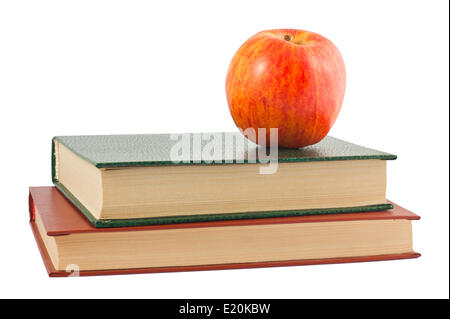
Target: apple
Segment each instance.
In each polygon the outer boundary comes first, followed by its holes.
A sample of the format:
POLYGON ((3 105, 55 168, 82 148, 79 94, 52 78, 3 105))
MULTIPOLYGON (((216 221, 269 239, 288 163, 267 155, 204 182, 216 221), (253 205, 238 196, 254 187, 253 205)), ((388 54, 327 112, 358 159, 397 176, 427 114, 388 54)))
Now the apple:
POLYGON ((240 130, 265 128, 267 133, 263 142, 257 135, 247 136, 256 143, 267 145, 270 128, 278 128, 278 147, 297 148, 317 143, 326 136, 337 118, 343 102, 346 80, 345 66, 341 54, 333 43, 325 37, 313 32, 291 29, 279 29, 259 32, 246 41, 237 51, 231 61, 226 78, 226 91, 228 106, 235 123, 240 130))

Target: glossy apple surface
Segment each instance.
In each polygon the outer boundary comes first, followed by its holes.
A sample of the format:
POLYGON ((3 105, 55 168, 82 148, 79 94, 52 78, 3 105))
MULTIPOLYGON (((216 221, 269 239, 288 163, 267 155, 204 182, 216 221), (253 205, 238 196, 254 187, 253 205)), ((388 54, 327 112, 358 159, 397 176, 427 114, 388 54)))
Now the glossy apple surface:
MULTIPOLYGON (((317 143, 325 137, 336 120, 343 102, 346 80, 345 66, 341 54, 333 43, 321 35, 307 31, 288 29, 261 31, 244 43, 238 50, 231 61, 226 78, 226 92, 229 108, 234 122, 240 130, 266 128, 268 138, 269 128, 278 128, 278 143, 280 147, 297 148, 317 143)), ((258 137, 248 137, 258 144, 258 137)))

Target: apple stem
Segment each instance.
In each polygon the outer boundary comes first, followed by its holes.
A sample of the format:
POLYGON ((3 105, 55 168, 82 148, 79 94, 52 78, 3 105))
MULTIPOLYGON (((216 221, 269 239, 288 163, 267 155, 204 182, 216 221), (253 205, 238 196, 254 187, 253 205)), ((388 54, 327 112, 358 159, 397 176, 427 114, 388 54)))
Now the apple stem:
POLYGON ((291 36, 289 35, 285 35, 284 38, 285 41, 291 41, 291 36))

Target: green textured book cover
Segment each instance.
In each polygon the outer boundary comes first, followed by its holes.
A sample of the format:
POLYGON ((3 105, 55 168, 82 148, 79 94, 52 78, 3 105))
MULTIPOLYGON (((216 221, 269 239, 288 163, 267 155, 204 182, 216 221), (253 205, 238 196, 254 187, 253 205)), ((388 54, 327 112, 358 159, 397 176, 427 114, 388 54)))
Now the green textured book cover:
MULTIPOLYGON (((238 132, 221 133, 161 134, 123 135, 61 136, 53 138, 82 158, 99 168, 140 166, 163 165, 202 164, 206 162, 194 151, 195 140, 201 143, 200 149, 215 139, 221 141, 222 157, 214 158, 214 163, 238 163, 241 159, 245 163, 249 163, 249 155, 259 147, 252 142, 242 143, 244 137, 238 132), (175 164, 171 159, 171 151, 175 144, 179 143, 180 135, 188 142, 190 154, 188 160, 175 164), (235 143, 226 143, 233 140, 234 138, 235 143), (209 135, 210 139, 205 138, 209 135)), ((395 155, 364 147, 329 136, 314 145, 298 149, 278 149, 278 162, 328 161, 335 160, 346 160, 373 159, 392 160, 397 159, 395 155)), ((260 163, 257 153, 256 163, 260 163)))
MULTIPOLYGON (((215 165, 219 164, 232 165, 236 163, 247 163, 251 165, 262 163, 256 150, 260 147, 251 142, 239 143, 243 136, 238 133, 206 133, 184 134, 161 134, 129 135, 56 136, 52 142, 52 179, 55 186, 97 227, 119 227, 208 221, 221 220, 244 219, 339 213, 379 211, 392 208, 392 204, 384 203, 374 205, 355 207, 344 207, 329 209, 318 209, 254 212, 161 217, 126 219, 96 219, 57 179, 56 172, 55 141, 62 144, 74 153, 98 168, 111 168, 162 165, 215 165), (221 141, 233 141, 237 143, 219 143, 222 150, 213 160, 205 161, 200 154, 196 154, 194 145, 199 142, 201 149, 214 138, 221 141), (186 141, 190 151, 189 156, 175 162, 171 160, 173 148, 183 137, 186 141), (256 158, 252 158, 251 154, 256 154, 256 158)), ((389 160, 397 159, 395 155, 371 149, 328 136, 317 144, 299 149, 279 149, 277 159, 279 163, 294 162, 327 161, 360 160, 372 159, 389 160)))

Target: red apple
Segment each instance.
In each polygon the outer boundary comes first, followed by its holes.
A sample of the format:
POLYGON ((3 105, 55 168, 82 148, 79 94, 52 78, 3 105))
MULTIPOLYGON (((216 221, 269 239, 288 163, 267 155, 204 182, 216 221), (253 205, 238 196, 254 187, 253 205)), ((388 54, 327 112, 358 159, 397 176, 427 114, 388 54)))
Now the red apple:
MULTIPOLYGON (((323 36, 312 32, 290 29, 261 31, 246 41, 234 55, 228 70, 226 82, 226 92, 229 108, 235 124, 242 130, 264 128, 266 129, 268 141, 269 128, 278 128, 278 145, 282 147, 296 148, 314 144, 322 140, 327 134, 336 120, 343 101, 346 81, 345 68, 342 57, 335 45, 323 36)), ((258 144, 258 137, 248 137, 258 144)))

